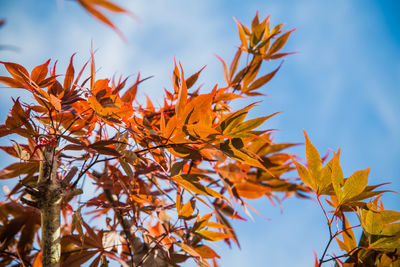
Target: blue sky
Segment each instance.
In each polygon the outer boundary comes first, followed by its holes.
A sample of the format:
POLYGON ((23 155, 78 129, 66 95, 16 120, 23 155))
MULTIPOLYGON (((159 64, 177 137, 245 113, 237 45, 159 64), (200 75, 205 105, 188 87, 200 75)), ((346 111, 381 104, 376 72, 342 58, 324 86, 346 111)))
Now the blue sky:
MULTIPOLYGON (((286 29, 298 28, 288 42, 286 50, 300 52, 287 58, 282 68, 268 86, 261 90, 270 96, 251 114, 257 116, 283 110, 283 113, 271 120, 265 127, 282 129, 276 135, 276 141, 303 142, 302 128, 306 130, 312 141, 323 155, 329 149, 342 148, 341 161, 346 176, 357 170, 371 167, 370 184, 392 182, 385 188, 400 189, 400 89, 400 22, 398 1, 339 0, 335 1, 306 0, 302 1, 255 1, 222 0, 218 1, 148 0, 118 1, 142 19, 140 24, 126 16, 112 17, 130 42, 125 44, 114 32, 91 18, 73 1, 56 1, 2 0, 0 4, 0 18, 6 18, 8 24, 0 30, 0 43, 20 46, 20 52, 0 51, 0 60, 17 62, 31 69, 50 58, 59 60, 59 72, 64 70, 72 53, 78 52, 76 59, 78 65, 88 59, 91 39, 98 50, 96 54, 97 66, 101 67, 98 75, 105 77, 115 74, 132 75, 139 71, 145 76, 155 75, 141 87, 141 91, 156 101, 163 88, 172 86, 170 79, 174 56, 181 61, 188 74, 208 65, 200 78, 204 84, 204 88, 210 88, 216 83, 223 84, 222 69, 214 53, 230 61, 239 42, 233 17, 248 25, 258 9, 262 17, 271 14, 272 24, 285 22, 286 29)), ((222 258, 220 266, 310 266, 313 262, 313 249, 320 255, 327 241, 327 230, 321 212, 312 200, 287 199, 282 212, 278 207, 272 207, 265 198, 250 203, 269 220, 254 216, 256 222, 235 223, 242 249, 229 249, 221 244, 217 249, 222 258)), ((20 94, 14 90, 2 89, 0 120, 4 120, 10 106, 10 97, 20 94)), ((386 207, 395 209, 400 203, 400 197, 393 194, 385 197, 386 207)), ((304 157, 304 146, 291 150, 304 157)), ((271 63, 271 69, 279 63, 271 63)), ((5 72, 2 67, 0 74, 5 72)))

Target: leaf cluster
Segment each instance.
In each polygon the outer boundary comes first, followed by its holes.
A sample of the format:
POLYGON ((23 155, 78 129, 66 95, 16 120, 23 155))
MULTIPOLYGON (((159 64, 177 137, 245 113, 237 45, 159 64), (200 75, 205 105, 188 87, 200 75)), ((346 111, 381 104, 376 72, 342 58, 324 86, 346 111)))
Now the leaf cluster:
MULTIPOLYGON (((38 183, 39 169, 46 147, 55 147, 57 156, 57 177, 65 192, 85 187, 86 177, 98 189, 91 199, 78 205, 73 194, 61 204, 63 219, 61 227, 62 264, 76 266, 91 260, 91 266, 104 265, 111 259, 125 266, 175 266, 192 257, 200 266, 216 265, 219 256, 212 247, 213 242, 222 240, 229 244, 239 242, 230 219, 246 220, 237 212, 239 206, 250 216, 248 199, 267 197, 271 202, 280 201, 279 195, 306 197, 309 189, 298 180, 284 178, 284 174, 294 169, 289 156, 281 151, 295 144, 278 144, 272 141, 271 130, 259 130, 260 126, 277 113, 254 119, 247 119, 248 112, 257 105, 252 103, 238 110, 231 109, 231 103, 259 94, 256 90, 268 83, 277 71, 256 78, 264 61, 275 59, 290 33, 281 34, 281 25, 270 30, 268 18, 259 24, 257 14, 247 35, 251 40, 248 46, 241 45, 228 69, 223 60, 227 86, 223 87, 216 85, 207 92, 195 86, 203 69, 187 77, 180 62, 174 62, 172 74, 172 88, 165 90, 162 107, 156 107, 149 98, 144 106, 136 100, 139 86, 147 79, 137 76, 136 80, 97 78, 93 52, 88 62, 77 72, 72 57, 64 74, 60 75, 49 60, 29 71, 21 65, 10 62, 2 62, 10 76, 0 76, 0 82, 12 88, 22 89, 29 92, 35 102, 27 104, 17 98, 4 124, 0 125, 0 137, 11 136, 24 140, 0 148, 17 160, 0 171, 0 179, 19 178, 19 182, 7 195, 32 207, 26 207, 18 203, 19 213, 8 212, 2 219, 1 238, 5 241, 2 249, 10 254, 1 254, 4 260, 16 260, 12 255, 19 255, 22 262, 40 262, 40 249, 32 250, 38 227, 30 229, 29 236, 25 238, 26 227, 19 226, 19 219, 36 210, 34 200, 38 183), (97 227, 86 222, 89 215, 108 227, 97 227), (240 71, 242 53, 247 53, 252 58, 240 71), (86 68, 90 73, 87 78, 83 78, 86 68), (21 244, 21 238, 28 240, 21 244)), ((111 8, 106 1, 80 1, 86 8, 93 4, 111 8)))
POLYGON ((326 217, 330 237, 327 245, 320 259, 316 259, 316 266, 321 266, 324 262, 333 261, 339 266, 397 266, 400 262, 399 254, 400 236, 400 212, 391 210, 385 210, 381 198, 384 193, 393 191, 375 189, 385 184, 373 185, 368 185, 369 168, 355 172, 345 179, 339 161, 340 149, 325 166, 317 150, 310 141, 305 131, 307 166, 301 164, 292 157, 301 180, 313 190, 326 217), (340 248, 345 254, 326 259, 326 254, 330 245, 333 240, 336 240, 340 248), (351 225, 348 218, 355 214, 359 223, 351 225), (354 232, 355 228, 361 228, 361 237, 357 239, 354 232), (322 205, 321 198, 326 199, 326 205, 322 205))

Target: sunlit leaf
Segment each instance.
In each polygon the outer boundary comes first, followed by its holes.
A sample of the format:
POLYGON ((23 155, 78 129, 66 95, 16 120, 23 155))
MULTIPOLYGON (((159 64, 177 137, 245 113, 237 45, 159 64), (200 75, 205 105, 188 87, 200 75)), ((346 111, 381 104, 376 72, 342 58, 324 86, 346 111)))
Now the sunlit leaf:
POLYGON ((366 187, 368 182, 368 176, 370 169, 369 167, 368 169, 360 171, 357 171, 354 173, 345 181, 343 191, 343 201, 353 198, 362 193, 366 187))
POLYGON ((211 241, 217 241, 222 240, 227 238, 231 238, 231 236, 229 234, 218 232, 207 230, 201 230, 196 233, 198 233, 207 239, 211 241))

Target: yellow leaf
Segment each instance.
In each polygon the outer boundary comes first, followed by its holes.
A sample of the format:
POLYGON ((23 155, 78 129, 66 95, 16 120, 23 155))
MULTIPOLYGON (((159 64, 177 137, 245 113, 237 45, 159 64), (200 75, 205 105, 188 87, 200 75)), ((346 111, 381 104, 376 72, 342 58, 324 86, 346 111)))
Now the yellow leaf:
POLYGON ((319 195, 323 194, 327 194, 327 193, 326 189, 328 188, 332 181, 331 182, 332 171, 333 157, 325 166, 322 170, 320 177, 320 178, 317 182, 318 186, 317 193, 319 195))
POLYGON ((345 230, 342 234, 344 243, 346 247, 346 251, 349 252, 353 250, 357 245, 356 239, 354 235, 353 229, 352 229, 350 224, 346 218, 344 217, 343 225, 343 229, 345 230))
POLYGON ((304 135, 306 140, 306 151, 307 165, 310 175, 312 176, 314 181, 319 181, 320 173, 321 175, 322 166, 322 162, 318 151, 315 147, 310 141, 305 131, 303 130, 304 135))
POLYGON ((374 235, 380 235, 383 229, 384 225, 382 217, 380 213, 375 211, 363 209, 361 212, 361 223, 364 230, 368 233, 374 235))
POLYGON ((311 188, 315 191, 316 191, 315 185, 315 181, 314 181, 306 167, 299 163, 290 155, 289 155, 294 163, 298 172, 299 176, 303 183, 310 187, 311 188))
POLYGON ((370 169, 369 167, 368 169, 364 170, 357 171, 354 173, 345 181, 343 191, 343 199, 341 200, 345 201, 357 196, 363 192, 367 185, 368 181, 368 176, 370 169))
POLYGON ((332 171, 331 178, 333 187, 339 203, 342 203, 343 196, 343 192, 341 188, 342 188, 344 180, 343 175, 342 169, 339 162, 340 148, 338 152, 338 153, 335 154, 332 163, 332 171))

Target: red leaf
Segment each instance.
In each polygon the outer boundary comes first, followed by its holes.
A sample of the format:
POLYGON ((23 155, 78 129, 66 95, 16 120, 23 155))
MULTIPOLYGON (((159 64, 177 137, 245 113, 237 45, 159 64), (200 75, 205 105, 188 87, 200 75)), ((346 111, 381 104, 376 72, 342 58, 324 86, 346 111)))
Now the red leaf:
POLYGON ((34 68, 31 73, 31 79, 37 84, 44 80, 47 75, 48 71, 48 66, 50 62, 50 59, 45 62, 45 63, 34 68))
POLYGON ((70 61, 69 66, 68 66, 64 80, 64 86, 63 84, 64 89, 69 89, 71 87, 74 77, 73 56, 74 57, 76 53, 75 53, 71 56, 70 61))

